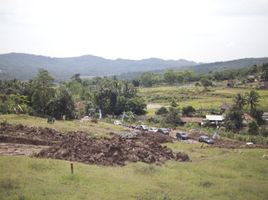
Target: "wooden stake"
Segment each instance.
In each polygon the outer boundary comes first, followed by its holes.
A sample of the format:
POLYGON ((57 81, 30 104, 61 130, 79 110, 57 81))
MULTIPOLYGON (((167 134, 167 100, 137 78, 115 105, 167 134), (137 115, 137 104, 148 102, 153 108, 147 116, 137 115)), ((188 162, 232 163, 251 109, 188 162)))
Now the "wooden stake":
POLYGON ((71 169, 71 173, 72 175, 74 171, 73 170, 73 163, 71 161, 70 165, 71 169))

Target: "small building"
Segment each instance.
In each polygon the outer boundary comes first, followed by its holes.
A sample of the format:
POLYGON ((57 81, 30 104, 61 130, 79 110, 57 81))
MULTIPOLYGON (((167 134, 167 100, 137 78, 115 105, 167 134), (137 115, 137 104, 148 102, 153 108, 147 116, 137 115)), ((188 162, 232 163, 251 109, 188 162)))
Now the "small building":
POLYGON ((204 120, 203 120, 202 124, 207 123, 205 122, 209 122, 211 124, 218 125, 216 124, 221 124, 224 120, 224 116, 222 115, 206 115, 206 119, 204 120))
POLYGON ((268 112, 264 112, 262 117, 264 121, 265 120, 267 123, 268 121, 268 112))
POLYGON ((203 123, 204 118, 200 117, 181 117, 181 121, 183 124, 188 123, 195 123, 201 125, 202 121, 203 123))

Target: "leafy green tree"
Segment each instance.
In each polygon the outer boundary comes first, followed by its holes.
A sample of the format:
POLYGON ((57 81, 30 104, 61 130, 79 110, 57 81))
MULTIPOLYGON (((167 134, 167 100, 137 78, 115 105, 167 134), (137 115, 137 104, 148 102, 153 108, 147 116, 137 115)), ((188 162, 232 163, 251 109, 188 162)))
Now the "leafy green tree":
POLYGON ((250 113, 254 113, 253 112, 256 108, 258 104, 260 96, 259 95, 255 90, 252 90, 248 93, 246 93, 246 99, 247 103, 250 107, 250 113))
POLYGON ((258 124, 254 121, 253 121, 249 123, 249 126, 248 133, 252 135, 258 135, 259 133, 259 128, 258 124))
POLYGON ((160 77, 157 74, 149 72, 147 72, 143 73, 140 77, 140 82, 143 86, 148 87, 152 87, 153 85, 154 84, 160 81, 160 77))
POLYGON ((32 83, 33 89, 33 94, 31 98, 32 106, 36 113, 42 115, 46 115, 46 106, 49 101, 53 98, 55 94, 55 89, 51 86, 53 86, 53 81, 54 81, 53 77, 49 74, 47 70, 40 69, 37 75, 34 79, 32 83))
POLYGON ((175 71, 170 69, 171 70, 166 70, 164 73, 164 79, 167 83, 172 85, 173 84, 174 84, 177 78, 175 71))
POLYGON ((170 107, 168 112, 165 116, 164 118, 164 122, 171 125, 175 127, 181 122, 179 114, 179 109, 172 107, 170 107))
POLYGON ((191 106, 186 106, 188 107, 183 107, 182 110, 182 115, 185 116, 191 116, 197 111, 191 106))
POLYGON ((201 84, 204 88, 206 91, 208 87, 211 86, 212 86, 212 82, 208 79, 206 78, 202 78, 200 82, 201 82, 201 84))
POLYGON ((162 107, 158 109, 155 113, 157 115, 161 115, 169 113, 168 112, 167 108, 166 107, 162 107))
POLYGON ((93 94, 94 93, 93 101, 97 109, 101 109, 104 115, 109 114, 115 115, 119 115, 123 113, 124 112, 130 111, 136 114, 140 115, 145 113, 146 104, 145 104, 143 99, 137 96, 137 89, 130 83, 126 81, 111 80, 107 79, 103 79, 102 82, 100 79, 93 94))
POLYGON ((227 112, 225 119, 225 126, 228 131, 238 132, 242 129, 243 125, 243 112, 241 110, 234 106, 227 112))
POLYGON ((61 119, 64 114, 66 117, 66 119, 73 119, 75 116, 75 109, 74 102, 70 93, 64 86, 61 86, 57 91, 54 98, 53 98, 48 102, 46 110, 47 110, 47 114, 56 118, 57 119, 61 119))
POLYGON ((257 108, 255 108, 251 111, 250 115, 251 113, 251 115, 256 121, 258 125, 263 125, 265 122, 263 118, 262 119, 263 113, 263 111, 257 108))
POLYGON ((247 101, 246 102, 246 97, 242 96, 244 95, 238 94, 234 97, 234 103, 236 107, 240 110, 242 110, 245 105, 246 105, 247 101))
POLYGON ((264 80, 267 81, 268 81, 268 63, 266 63, 262 65, 261 70, 262 75, 261 75, 264 80))

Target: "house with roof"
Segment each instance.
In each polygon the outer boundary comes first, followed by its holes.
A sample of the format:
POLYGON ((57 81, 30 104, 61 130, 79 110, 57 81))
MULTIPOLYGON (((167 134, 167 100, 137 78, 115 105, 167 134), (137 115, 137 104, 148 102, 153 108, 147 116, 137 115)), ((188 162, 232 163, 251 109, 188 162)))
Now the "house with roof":
POLYGON ((206 117, 201 124, 202 125, 208 122, 211 124, 216 125, 223 123, 224 119, 224 116, 222 115, 206 115, 206 117))
POLYGON ((267 123, 268 121, 268 112, 264 112, 262 117, 264 121, 265 120, 267 123))

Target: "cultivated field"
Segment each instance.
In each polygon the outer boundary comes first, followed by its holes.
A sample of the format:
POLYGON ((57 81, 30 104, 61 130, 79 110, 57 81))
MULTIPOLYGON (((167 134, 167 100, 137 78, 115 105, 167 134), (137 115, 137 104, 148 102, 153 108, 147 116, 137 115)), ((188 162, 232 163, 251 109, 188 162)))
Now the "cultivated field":
MULTIPOLYGON (((139 91, 139 95, 145 98, 148 105, 147 107, 148 115, 153 115, 157 108, 164 106, 168 106, 173 98, 177 102, 180 108, 187 106, 192 106, 196 109, 204 110, 211 109, 219 110, 219 107, 224 103, 231 104, 234 97, 237 93, 243 94, 250 91, 250 88, 234 88, 214 87, 205 92, 202 87, 188 86, 160 86, 162 87, 140 88, 139 91)), ((268 112, 268 90, 257 90, 261 98, 259 104, 261 109, 268 112)))
MULTIPOLYGON (((0 199, 21 199, 39 200, 48 199, 52 200, 65 199, 71 200, 82 199, 137 199, 135 200, 168 199, 199 199, 212 199, 261 200, 268 199, 268 161, 267 157, 268 153, 268 149, 231 149, 213 148, 196 144, 187 144, 179 142, 165 144, 176 152, 182 151, 188 154, 193 162, 184 162, 168 161, 164 164, 160 166, 141 163, 129 163, 125 166, 104 166, 90 165, 74 162, 74 174, 70 174, 70 163, 67 161, 48 159, 41 159, 22 156, 0 156, 0 199)), ((76 121, 57 121, 54 125, 47 124, 45 119, 23 116, 6 115, 1 117, 1 121, 4 119, 11 123, 21 123, 27 125, 31 125, 55 128, 66 131, 71 130, 81 130, 80 122, 76 121)), ((82 126, 89 132, 99 130, 117 130, 118 132, 122 129, 112 125, 104 123, 93 124, 90 122, 82 126)))

